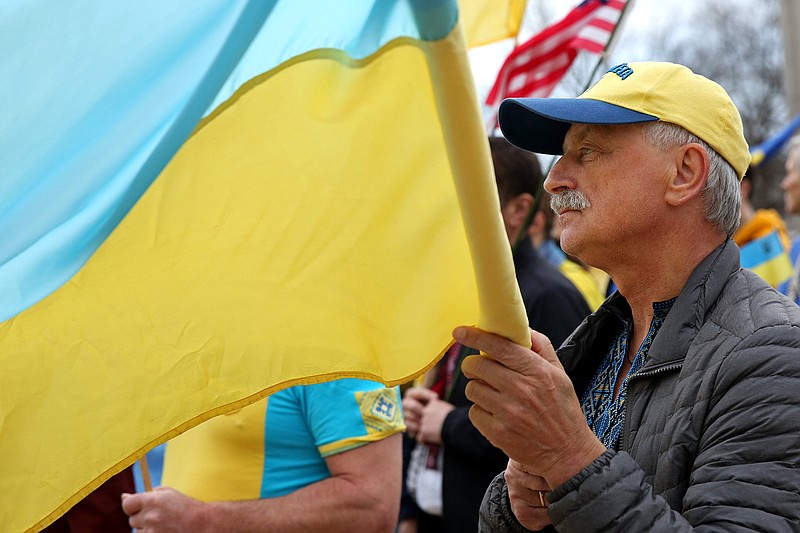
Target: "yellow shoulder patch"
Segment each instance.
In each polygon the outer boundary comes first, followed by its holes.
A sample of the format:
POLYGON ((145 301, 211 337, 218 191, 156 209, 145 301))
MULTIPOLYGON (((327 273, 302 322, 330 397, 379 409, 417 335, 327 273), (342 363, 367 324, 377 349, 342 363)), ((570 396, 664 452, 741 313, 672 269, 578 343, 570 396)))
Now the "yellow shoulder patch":
POLYGON ((360 392, 356 392, 356 399, 366 428, 369 434, 382 433, 393 430, 403 424, 402 412, 397 387, 360 392))

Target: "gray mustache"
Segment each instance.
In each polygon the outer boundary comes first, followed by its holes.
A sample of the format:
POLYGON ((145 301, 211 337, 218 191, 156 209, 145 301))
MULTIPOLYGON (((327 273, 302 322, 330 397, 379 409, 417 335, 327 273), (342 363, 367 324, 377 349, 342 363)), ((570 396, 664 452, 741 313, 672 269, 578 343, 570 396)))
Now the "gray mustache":
POLYGON ((550 202, 551 209, 557 214, 563 210, 581 210, 590 207, 590 204, 587 198, 580 192, 576 190, 568 190, 563 192, 551 195, 550 202))

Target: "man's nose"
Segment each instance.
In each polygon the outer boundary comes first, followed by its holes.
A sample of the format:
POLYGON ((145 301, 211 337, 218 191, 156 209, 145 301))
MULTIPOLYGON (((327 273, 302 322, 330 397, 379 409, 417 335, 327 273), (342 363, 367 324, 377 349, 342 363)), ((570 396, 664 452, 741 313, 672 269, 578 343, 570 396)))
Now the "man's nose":
POLYGON ((552 167, 545 180, 543 185, 546 191, 551 194, 555 194, 564 190, 574 188, 574 181, 569 178, 566 169, 566 162, 563 157, 560 157, 552 167))

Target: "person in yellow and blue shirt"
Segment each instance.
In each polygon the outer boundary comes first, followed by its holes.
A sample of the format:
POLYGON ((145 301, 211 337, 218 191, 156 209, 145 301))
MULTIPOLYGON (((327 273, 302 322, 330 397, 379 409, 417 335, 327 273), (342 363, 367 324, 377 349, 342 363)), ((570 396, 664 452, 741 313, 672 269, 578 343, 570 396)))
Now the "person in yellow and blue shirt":
POLYGON ((789 253, 791 242, 785 222, 775 209, 755 209, 752 202, 754 174, 752 166, 741 181, 742 205, 740 226, 732 237, 740 249, 740 262, 742 267, 752 270, 776 289, 789 281, 792 274, 792 265, 789 253))
POLYGON ((401 433, 405 429, 398 387, 387 388, 379 383, 357 379, 341 379, 325 383, 290 387, 233 413, 215 417, 167 443, 162 480, 165 486, 151 492, 124 496, 123 507, 130 516, 131 526, 155 532, 250 531, 392 531, 398 515, 401 483, 401 433))

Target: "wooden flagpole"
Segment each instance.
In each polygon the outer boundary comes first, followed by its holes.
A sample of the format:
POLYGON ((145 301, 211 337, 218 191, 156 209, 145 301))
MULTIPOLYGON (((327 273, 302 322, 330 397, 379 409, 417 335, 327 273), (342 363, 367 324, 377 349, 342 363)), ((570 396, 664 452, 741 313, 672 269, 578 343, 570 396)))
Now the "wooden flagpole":
POLYGON ((139 459, 140 468, 142 476, 143 483, 144 489, 147 492, 152 491, 152 483, 146 456, 146 454, 139 459))
POLYGON ((607 43, 604 49, 600 54, 597 62, 592 72, 588 78, 586 84, 581 92, 585 92, 591 86, 598 71, 607 59, 612 49, 614 44, 616 44, 616 38, 620 29, 626 21, 626 16, 635 1, 636 0, 628 0, 625 4, 620 14, 620 19, 614 27, 607 43))

